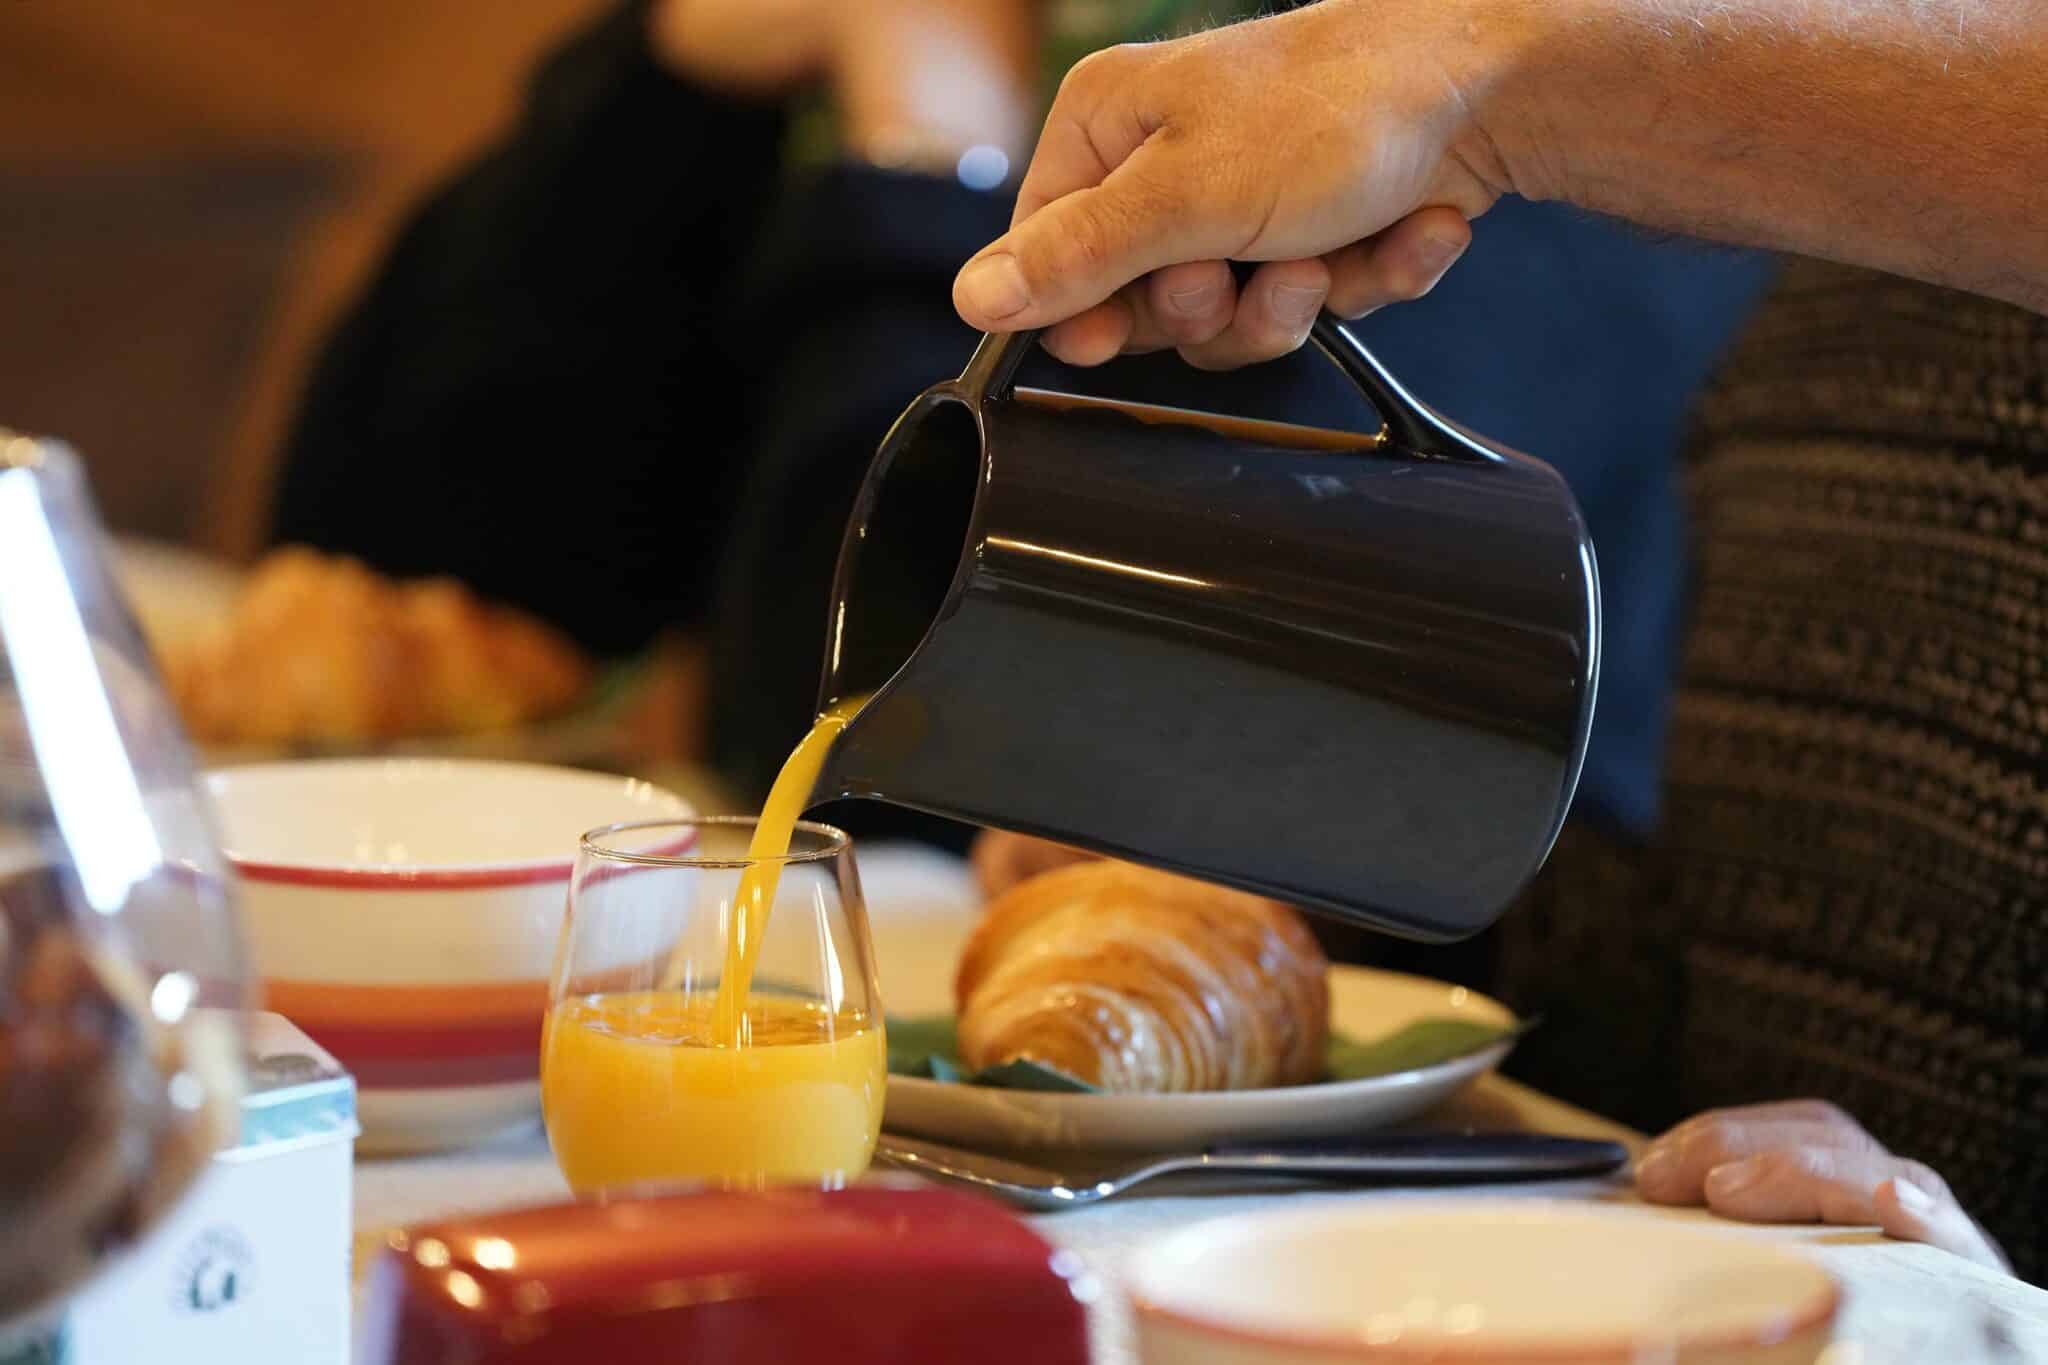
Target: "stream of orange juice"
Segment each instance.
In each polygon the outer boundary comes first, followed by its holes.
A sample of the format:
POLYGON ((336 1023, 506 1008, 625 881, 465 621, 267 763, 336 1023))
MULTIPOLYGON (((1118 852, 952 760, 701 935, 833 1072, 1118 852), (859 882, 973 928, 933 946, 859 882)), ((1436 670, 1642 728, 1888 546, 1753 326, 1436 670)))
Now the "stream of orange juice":
POLYGON ((565 1177, 580 1194, 661 1180, 704 1179, 742 1187, 789 1180, 841 1183, 865 1170, 878 1136, 885 1088, 886 1056, 882 1022, 859 1011, 752 990, 752 977, 789 845, 833 744, 868 698, 861 695, 828 707, 784 764, 763 807, 730 911, 723 970, 717 991, 652 990, 603 993, 558 1001, 547 1017, 542 1044, 543 1105, 550 1141, 565 1177))
POLYGON ((559 1003, 550 1014, 543 1043, 543 1100, 548 1133, 558 1164, 571 1187, 583 1195, 646 1182, 699 1179, 742 1188, 789 1180, 839 1185, 865 1171, 878 1138, 886 1080, 886 1052, 878 1019, 796 998, 760 996, 747 1006, 745 1047, 721 1044, 712 996, 667 991, 612 993, 559 1003))
POLYGON ((755 962, 779 883, 784 858, 833 744, 869 698, 864 694, 838 701, 825 710, 784 763, 767 797, 748 850, 749 864, 744 870, 735 895, 724 967, 716 1002, 716 1037, 723 1047, 746 1046, 747 1006, 755 962))

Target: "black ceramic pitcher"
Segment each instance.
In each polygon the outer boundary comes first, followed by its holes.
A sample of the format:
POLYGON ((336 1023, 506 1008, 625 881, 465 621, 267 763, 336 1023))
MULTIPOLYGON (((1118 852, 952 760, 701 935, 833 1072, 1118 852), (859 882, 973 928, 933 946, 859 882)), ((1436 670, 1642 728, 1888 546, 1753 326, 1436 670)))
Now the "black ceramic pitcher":
POLYGON ((1545 860, 1576 786, 1595 703, 1600 631, 1595 555, 1575 499, 1553 468, 1465 433, 1414 400, 1342 326, 1325 318, 1312 338, 1378 409, 1382 430, 1358 435, 1022 389, 1011 382, 1032 334, 986 337, 961 377, 921 394, 886 436, 859 495, 837 570, 822 702, 874 692, 835 750, 813 798, 871 797, 966 821, 1030 833, 1254 891, 1416 939, 1453 940, 1488 926, 1545 860), (926 606, 921 637, 901 629, 905 598, 926 606))

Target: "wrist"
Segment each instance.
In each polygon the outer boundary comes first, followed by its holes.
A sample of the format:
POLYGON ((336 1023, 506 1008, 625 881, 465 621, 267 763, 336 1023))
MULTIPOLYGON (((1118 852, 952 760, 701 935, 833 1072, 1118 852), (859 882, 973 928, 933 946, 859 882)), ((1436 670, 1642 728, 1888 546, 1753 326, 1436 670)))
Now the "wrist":
POLYGON ((1629 0, 1454 0, 1443 8, 1450 28, 1436 49, 1464 121, 1452 143, 1452 152, 1496 194, 1512 193, 1531 200, 1577 200, 1576 180, 1584 172, 1587 149, 1596 144, 1600 125, 1621 116, 1629 82, 1610 58, 1620 46, 1629 0))

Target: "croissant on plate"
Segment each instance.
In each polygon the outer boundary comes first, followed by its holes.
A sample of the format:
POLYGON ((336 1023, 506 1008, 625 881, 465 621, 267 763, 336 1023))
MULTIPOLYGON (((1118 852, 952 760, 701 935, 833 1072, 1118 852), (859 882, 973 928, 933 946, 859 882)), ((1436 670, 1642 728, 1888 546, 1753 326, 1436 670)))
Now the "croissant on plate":
POLYGON ((994 900, 963 951, 956 980, 959 1056, 974 1069, 1029 1059, 1111 1092, 1169 1092, 1258 1088, 1311 1082, 1323 1071, 1328 1022, 1327 961, 1300 914, 1283 904, 1156 871, 1110 861, 1092 861, 1033 876, 994 900))

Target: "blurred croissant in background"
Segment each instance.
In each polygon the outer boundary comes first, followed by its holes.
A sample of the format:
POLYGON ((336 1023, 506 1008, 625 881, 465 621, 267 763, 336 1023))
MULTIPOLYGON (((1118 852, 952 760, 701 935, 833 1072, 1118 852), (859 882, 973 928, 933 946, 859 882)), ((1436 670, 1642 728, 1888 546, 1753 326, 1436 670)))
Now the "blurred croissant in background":
POLYGON ((229 619, 205 635, 164 645, 160 662, 191 737, 204 744, 304 744, 342 746, 419 736, 465 734, 515 726, 560 712, 582 699, 591 687, 593 666, 567 638, 526 614, 484 602, 452 578, 395 583, 354 560, 291 547, 271 554, 254 570, 229 619))
POLYGON ((1312 1082, 1324 1071, 1328 1023, 1327 960, 1300 914, 1277 902, 1128 864, 1092 859, 1023 880, 994 900, 963 951, 956 981, 959 1055, 974 1070, 1027 1059, 1113 1092, 1164 1092, 1260 1088, 1312 1082))

